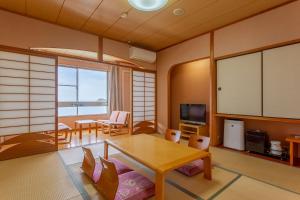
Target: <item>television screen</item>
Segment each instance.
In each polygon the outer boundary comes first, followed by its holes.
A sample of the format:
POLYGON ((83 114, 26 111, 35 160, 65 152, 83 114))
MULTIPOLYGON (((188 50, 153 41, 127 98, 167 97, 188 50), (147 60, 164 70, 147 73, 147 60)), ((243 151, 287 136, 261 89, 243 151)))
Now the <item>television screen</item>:
POLYGON ((206 122, 206 105, 204 104, 181 104, 180 107, 180 119, 182 122, 198 124, 205 124, 206 122))

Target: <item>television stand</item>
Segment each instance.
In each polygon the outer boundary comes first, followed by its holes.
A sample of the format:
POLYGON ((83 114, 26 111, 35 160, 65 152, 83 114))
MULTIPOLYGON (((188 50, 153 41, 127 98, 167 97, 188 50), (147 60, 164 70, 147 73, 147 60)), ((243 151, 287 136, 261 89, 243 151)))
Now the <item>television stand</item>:
POLYGON ((207 126, 205 125, 199 125, 184 123, 179 123, 179 129, 181 132, 183 138, 189 138, 190 136, 195 134, 198 135, 208 136, 207 126))

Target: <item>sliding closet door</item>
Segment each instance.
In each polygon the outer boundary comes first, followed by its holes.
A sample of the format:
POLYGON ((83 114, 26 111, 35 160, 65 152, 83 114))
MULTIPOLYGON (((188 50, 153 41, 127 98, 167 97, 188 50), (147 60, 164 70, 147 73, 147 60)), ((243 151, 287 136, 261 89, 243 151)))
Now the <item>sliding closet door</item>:
POLYGON ((220 113, 230 114, 249 115, 261 116, 262 112, 262 94, 261 87, 262 89, 261 72, 262 69, 261 64, 261 53, 255 53, 246 55, 230 58, 217 61, 217 112, 220 113))
POLYGON ((133 133, 150 133, 155 132, 156 128, 156 80, 155 73, 146 72, 138 71, 133 71, 132 81, 133 89, 133 97, 132 99, 133 103, 132 107, 133 111, 133 133))
POLYGON ((30 55, 32 53, 17 53, 5 51, 0 51, 0 148, 0 160, 2 160, 45 152, 53 151, 57 149, 57 133, 56 129, 57 125, 56 96, 56 58, 51 58, 42 56, 30 55))
POLYGON ((263 115, 270 117, 295 118, 300 119, 300 108, 299 104, 300 100, 300 95, 299 91, 300 81, 299 74, 300 76, 300 44, 296 44, 287 46, 264 51, 263 56, 263 115))

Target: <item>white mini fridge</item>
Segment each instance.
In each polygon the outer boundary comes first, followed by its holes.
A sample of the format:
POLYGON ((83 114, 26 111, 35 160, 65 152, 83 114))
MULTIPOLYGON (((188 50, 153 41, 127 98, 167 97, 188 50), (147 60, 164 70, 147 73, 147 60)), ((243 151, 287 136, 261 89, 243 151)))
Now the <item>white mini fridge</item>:
POLYGON ((224 147, 226 147, 238 150, 245 150, 245 142, 244 125, 244 121, 234 120, 225 120, 224 123, 224 142, 223 140, 224 147))

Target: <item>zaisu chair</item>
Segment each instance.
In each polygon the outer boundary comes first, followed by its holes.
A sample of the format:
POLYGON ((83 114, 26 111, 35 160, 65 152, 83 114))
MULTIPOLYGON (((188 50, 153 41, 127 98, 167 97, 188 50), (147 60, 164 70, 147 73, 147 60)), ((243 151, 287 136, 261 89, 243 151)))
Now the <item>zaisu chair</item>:
MULTIPOLYGON (((204 164, 202 159, 200 159, 192 162, 177 169, 176 170, 181 173, 185 175, 190 177, 200 173, 204 170, 204 164)), ((209 137, 202 136, 192 135, 189 140, 189 142, 188 146, 191 147, 206 151, 210 150, 209 149, 210 139, 209 137)))
POLYGON ((105 199, 110 200, 144 200, 149 198, 155 195, 155 185, 147 178, 134 171, 132 171, 122 174, 118 175, 116 166, 113 162, 100 158, 102 165, 103 170, 101 176, 99 180, 95 185, 98 191, 102 194, 105 199))
MULTIPOLYGON (((81 169, 82 169, 85 174, 95 183, 97 183, 100 177, 102 170, 102 165, 100 162, 96 162, 90 149, 88 148, 82 147, 84 154, 84 158, 81 169)), ((127 172, 132 171, 132 170, 120 161, 116 159, 111 158, 110 161, 114 163, 115 167, 116 165, 117 174, 122 174, 127 172)))
POLYGON ((171 141, 175 143, 180 143, 181 131, 172 129, 167 129, 165 135, 165 139, 171 141))

